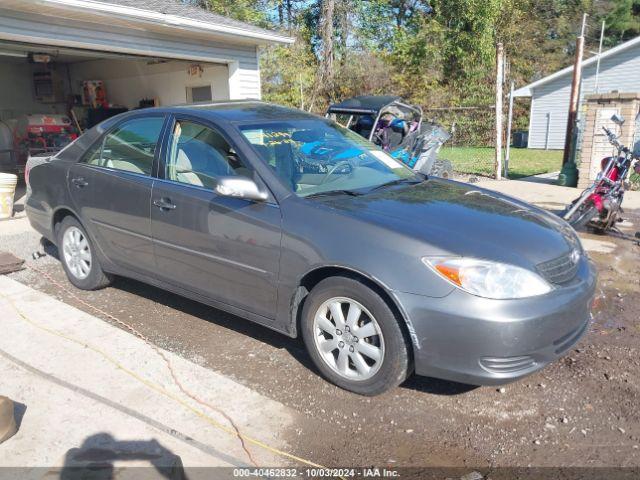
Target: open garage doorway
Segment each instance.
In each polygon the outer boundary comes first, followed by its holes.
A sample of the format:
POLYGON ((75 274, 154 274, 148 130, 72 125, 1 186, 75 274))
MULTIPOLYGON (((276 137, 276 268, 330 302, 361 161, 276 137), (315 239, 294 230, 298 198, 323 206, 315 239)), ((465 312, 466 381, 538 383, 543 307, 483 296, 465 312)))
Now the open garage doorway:
POLYGON ((21 172, 29 156, 52 154, 62 148, 84 131, 105 119, 122 112, 139 108, 229 99, 229 65, 222 63, 212 63, 130 55, 79 49, 55 48, 40 45, 11 42, 0 42, 0 171, 21 172))

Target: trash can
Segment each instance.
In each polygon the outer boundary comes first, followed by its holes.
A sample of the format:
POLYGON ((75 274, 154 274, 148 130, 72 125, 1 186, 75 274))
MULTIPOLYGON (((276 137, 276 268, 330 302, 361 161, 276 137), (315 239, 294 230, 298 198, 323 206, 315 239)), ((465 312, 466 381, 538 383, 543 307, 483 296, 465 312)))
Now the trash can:
POLYGON ((513 139, 512 146, 515 148, 527 148, 528 144, 528 132, 526 131, 515 131, 513 134, 513 139))
POLYGON ((0 219, 11 218, 13 214, 13 207, 15 190, 17 183, 17 175, 0 172, 0 219))

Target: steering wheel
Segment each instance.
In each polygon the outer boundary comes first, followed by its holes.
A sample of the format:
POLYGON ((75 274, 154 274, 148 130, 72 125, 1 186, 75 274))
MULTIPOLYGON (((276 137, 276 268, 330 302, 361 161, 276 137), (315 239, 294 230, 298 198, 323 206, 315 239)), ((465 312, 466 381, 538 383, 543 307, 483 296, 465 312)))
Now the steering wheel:
POLYGON ((343 165, 349 166, 350 171, 349 172, 350 174, 353 170, 353 168, 351 164, 348 160, 342 160, 337 163, 330 169, 319 183, 319 185, 324 185, 322 184, 326 183, 330 176, 334 174, 340 167, 345 166, 343 165))

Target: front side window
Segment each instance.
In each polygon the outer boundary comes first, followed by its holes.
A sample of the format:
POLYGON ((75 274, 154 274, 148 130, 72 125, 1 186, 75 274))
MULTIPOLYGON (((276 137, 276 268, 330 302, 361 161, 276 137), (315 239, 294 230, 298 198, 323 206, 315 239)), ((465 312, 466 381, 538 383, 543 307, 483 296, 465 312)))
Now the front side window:
POLYGON ((170 142, 169 152, 165 175, 167 179, 190 185, 214 189, 218 177, 240 175, 249 177, 250 173, 228 142, 216 131, 206 126, 193 122, 180 120, 175 123, 170 142))
POLYGON ((147 175, 151 175, 155 153, 164 122, 164 117, 150 117, 134 119, 124 122, 106 135, 103 141, 88 151, 84 159, 87 164, 110 168, 123 171, 147 175))
POLYGON ((301 197, 333 191, 369 189, 388 183, 403 180, 418 181, 419 177, 401 163, 374 145, 358 135, 332 122, 321 120, 303 120, 294 122, 277 122, 240 126, 241 132, 259 153, 262 161, 270 165, 275 171, 296 194, 301 197))

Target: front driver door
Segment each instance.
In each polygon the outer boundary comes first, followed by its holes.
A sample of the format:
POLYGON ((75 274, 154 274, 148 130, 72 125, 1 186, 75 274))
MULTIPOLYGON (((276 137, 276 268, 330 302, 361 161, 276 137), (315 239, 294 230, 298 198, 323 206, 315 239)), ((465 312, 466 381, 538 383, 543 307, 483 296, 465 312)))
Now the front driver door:
POLYGON ((269 319, 275 318, 277 282, 280 255, 281 217, 278 205, 270 202, 257 202, 217 195, 214 191, 215 179, 222 176, 241 175, 253 178, 254 174, 238 156, 227 140, 216 130, 195 120, 178 117, 172 126, 158 179, 153 185, 151 220, 158 273, 168 282, 216 301, 239 308, 269 319))
POLYGON ((107 133, 90 148, 80 162, 70 168, 68 181, 71 194, 76 209, 106 258, 120 267, 148 274, 156 270, 151 234, 150 209, 152 177, 157 150, 166 115, 159 114, 125 120, 107 133))

